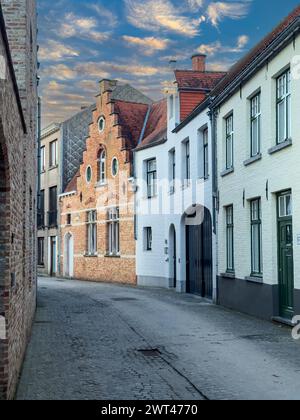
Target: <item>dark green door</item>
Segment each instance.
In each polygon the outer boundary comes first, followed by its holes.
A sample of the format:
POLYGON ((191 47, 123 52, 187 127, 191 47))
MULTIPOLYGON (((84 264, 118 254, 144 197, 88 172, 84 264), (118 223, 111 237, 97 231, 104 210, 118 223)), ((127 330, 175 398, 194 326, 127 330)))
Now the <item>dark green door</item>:
POLYGON ((279 220, 279 288, 280 310, 280 316, 285 318, 290 319, 294 316, 294 275, 293 252, 293 233, 292 218, 286 218, 283 220, 279 220))

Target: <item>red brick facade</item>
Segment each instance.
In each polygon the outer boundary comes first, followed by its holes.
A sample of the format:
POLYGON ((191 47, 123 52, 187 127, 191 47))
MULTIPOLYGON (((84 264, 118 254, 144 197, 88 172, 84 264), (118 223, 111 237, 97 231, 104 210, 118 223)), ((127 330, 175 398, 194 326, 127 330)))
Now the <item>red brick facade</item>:
POLYGON ((93 121, 90 127, 90 135, 86 143, 86 150, 83 156, 83 161, 78 174, 66 189, 66 195, 60 199, 61 229, 61 273, 78 279, 131 284, 136 284, 135 244, 134 225, 134 194, 131 179, 133 172, 133 150, 137 145, 142 132, 149 107, 149 102, 146 98, 138 103, 134 101, 137 96, 131 94, 130 87, 126 87, 128 91, 122 100, 115 95, 116 85, 110 85, 107 80, 100 83, 101 93, 98 97, 96 108, 93 114, 93 121), (96 211, 96 249, 91 253, 89 247, 89 232, 88 215, 92 211, 96 211), (118 219, 119 231, 118 249, 112 249, 113 238, 118 234, 112 234, 109 219, 109 211, 116 212, 118 208, 119 215, 112 216, 118 219), (67 244, 71 236, 73 240, 74 249, 70 251, 67 244), (100 118, 104 121, 105 127, 103 131, 99 130, 100 118), (105 166, 101 165, 102 152, 105 152, 105 166), (113 174, 113 162, 117 163, 117 173, 113 174), (69 273, 70 263, 74 266, 73 272, 69 273), (117 99, 113 99, 114 94, 117 99))
POLYGON ((18 380, 35 310, 36 294, 35 244, 36 230, 36 155, 36 123, 37 117, 36 70, 36 16, 35 1, 29 0, 7 1, 2 1, 4 19, 0 8, 0 54, 2 62, 0 78, 0 400, 13 398, 18 380), (31 31, 32 37, 27 36, 31 31))

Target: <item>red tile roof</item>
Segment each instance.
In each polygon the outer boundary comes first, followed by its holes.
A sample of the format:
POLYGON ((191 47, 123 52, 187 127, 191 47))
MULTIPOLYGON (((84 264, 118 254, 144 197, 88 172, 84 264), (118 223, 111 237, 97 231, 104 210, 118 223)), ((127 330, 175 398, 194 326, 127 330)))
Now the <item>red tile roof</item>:
POLYGON ((77 180, 79 176, 80 178, 80 170, 78 170, 76 174, 69 183, 65 189, 65 193, 77 192, 77 180))
POLYGON ((149 147, 154 144, 167 138, 167 98, 153 104, 150 111, 145 130, 143 139, 141 143, 137 148, 137 150, 147 147, 149 147))
POLYGON ((208 72, 210 71, 202 72, 190 70, 176 70, 175 75, 176 81, 178 84, 179 89, 197 89, 206 90, 211 91, 216 85, 226 74, 225 72, 208 72))
POLYGON ((212 94, 216 95, 220 94, 230 83, 244 71, 246 70, 248 66, 264 52, 280 34, 290 26, 296 19, 300 17, 300 6, 297 6, 286 18, 282 20, 278 26, 277 26, 260 42, 245 56, 239 61, 229 70, 228 74, 218 85, 212 94))
POLYGON ((114 109, 118 116, 118 121, 121 126, 121 130, 122 134, 128 141, 128 146, 131 150, 137 146, 144 124, 145 118, 147 114, 149 106, 146 104, 132 103, 118 100, 114 102, 115 106, 114 109))

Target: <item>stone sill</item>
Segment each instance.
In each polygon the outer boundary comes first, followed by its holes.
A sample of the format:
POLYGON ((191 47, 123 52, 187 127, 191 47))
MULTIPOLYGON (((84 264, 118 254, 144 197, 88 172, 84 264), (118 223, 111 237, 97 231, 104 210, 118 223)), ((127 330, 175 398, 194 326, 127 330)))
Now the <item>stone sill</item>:
POLYGON ((108 258, 115 258, 119 259, 122 257, 119 255, 115 255, 107 254, 103 257, 108 258))
POLYGON ((262 155, 261 153, 248 159, 244 161, 244 166, 248 166, 262 159, 262 155))
POLYGON ((231 273, 227 272, 228 273, 223 273, 222 272, 221 277, 229 279, 233 279, 234 280, 236 278, 235 273, 231 273))
POLYGON ((269 149, 268 152, 271 155, 289 147, 291 147, 293 143, 291 138, 282 143, 278 144, 275 146, 269 149))
POLYGON ((230 174, 234 173, 234 168, 229 168, 231 169, 227 169, 222 172, 221 172, 220 176, 223 177, 228 176, 230 174))
POLYGON ((97 183, 95 184, 95 188, 100 188, 105 187, 109 184, 106 182, 104 183, 97 183))
POLYGON ((55 169, 58 169, 58 165, 53 166, 49 167, 49 171, 51 171, 55 169))
POLYGON ((250 283, 261 284, 263 284, 263 277, 249 276, 244 278, 246 279, 245 280, 250 283))
POLYGON ((89 254, 84 254, 84 257, 87 258, 98 258, 98 254, 93 254, 95 255, 89 254))

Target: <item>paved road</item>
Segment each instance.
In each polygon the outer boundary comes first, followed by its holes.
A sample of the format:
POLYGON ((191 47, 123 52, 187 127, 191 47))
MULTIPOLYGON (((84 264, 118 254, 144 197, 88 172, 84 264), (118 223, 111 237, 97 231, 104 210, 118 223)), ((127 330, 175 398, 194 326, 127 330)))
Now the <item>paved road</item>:
POLYGON ((187 295, 179 295, 174 292, 155 289, 132 288, 112 285, 42 279, 39 284, 39 302, 35 325, 17 395, 18 400, 131 399, 189 399, 193 400, 216 399, 300 399, 300 342, 292 340, 289 329, 261 321, 208 304, 199 298, 187 295), (139 350, 157 349, 158 351, 144 353, 139 350))

